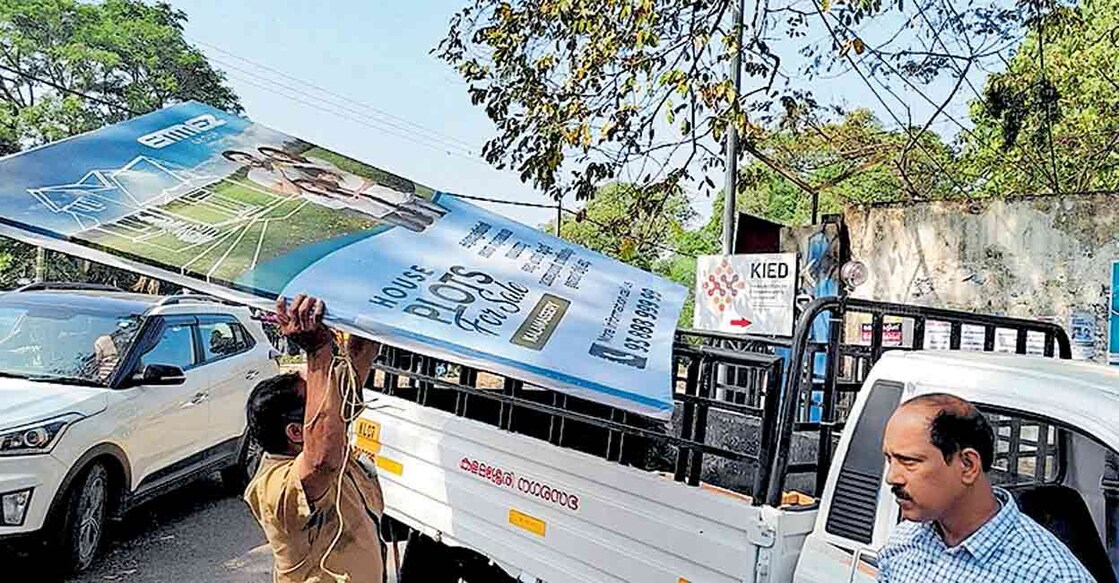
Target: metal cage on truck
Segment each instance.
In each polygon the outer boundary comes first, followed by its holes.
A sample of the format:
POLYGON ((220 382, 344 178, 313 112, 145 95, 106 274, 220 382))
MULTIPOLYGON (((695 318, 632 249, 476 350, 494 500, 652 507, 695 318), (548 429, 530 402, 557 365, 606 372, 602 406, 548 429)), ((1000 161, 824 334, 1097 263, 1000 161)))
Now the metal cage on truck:
MULTIPOLYGON (((854 398, 871 367, 886 350, 915 350, 925 348, 930 321, 948 328, 948 349, 960 350, 965 330, 982 330, 982 351, 995 351, 997 334, 1014 334, 1014 352, 1025 354, 1032 338, 1042 346, 1044 355, 1071 358, 1070 339, 1060 326, 1046 322, 848 298, 818 298, 802 310, 792 338, 773 338, 679 330, 674 348, 676 409, 670 423, 660 423, 625 411, 498 375, 393 347, 384 348, 365 389, 400 398, 615 462, 658 473, 679 482, 749 497, 753 504, 782 505, 792 478, 796 488, 820 496, 838 438, 854 398), (909 342, 888 346, 883 337, 887 319, 901 320, 911 332, 909 342), (849 340, 854 323, 869 323, 869 343, 849 340)), ((1021 434, 1011 439, 1013 455, 1018 455, 1021 434)))

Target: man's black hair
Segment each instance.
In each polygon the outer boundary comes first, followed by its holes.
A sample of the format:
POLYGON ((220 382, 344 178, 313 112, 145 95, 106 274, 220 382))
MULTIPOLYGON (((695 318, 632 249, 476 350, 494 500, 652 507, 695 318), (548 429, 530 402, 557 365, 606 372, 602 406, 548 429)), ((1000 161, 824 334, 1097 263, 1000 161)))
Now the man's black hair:
POLYGON ((290 423, 301 423, 304 417, 305 399, 299 392, 298 385, 301 379, 298 373, 289 372, 261 381, 251 392, 246 407, 248 429, 250 438, 257 442, 265 452, 281 455, 290 453, 290 446, 286 433, 286 426, 290 423))
POLYGON ((268 146, 262 146, 257 148, 258 152, 267 157, 272 157, 268 152, 277 153, 282 157, 301 163, 307 163, 308 161, 305 157, 299 154, 288 152, 280 148, 268 146))
POLYGON ((995 446, 995 432, 985 416, 970 402, 952 395, 941 393, 934 393, 920 396, 906 402, 905 406, 924 405, 936 408, 937 412, 930 422, 929 431, 931 443, 941 451, 946 461, 950 461, 953 456, 969 448, 978 452, 984 472, 990 472, 993 463, 995 446))

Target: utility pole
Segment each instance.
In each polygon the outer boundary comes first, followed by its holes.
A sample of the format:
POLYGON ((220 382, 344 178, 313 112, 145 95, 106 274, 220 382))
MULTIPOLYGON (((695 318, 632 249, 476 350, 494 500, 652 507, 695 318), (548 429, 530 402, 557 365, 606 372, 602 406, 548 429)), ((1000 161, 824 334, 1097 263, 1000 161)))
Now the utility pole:
POLYGON ((563 216, 562 197, 557 197, 555 228, 555 236, 560 238, 561 234, 561 224, 563 216))
MULTIPOLYGON (((724 193, 725 204, 723 222, 722 251, 724 255, 733 254, 734 250, 735 218, 737 213, 736 204, 738 141, 737 130, 733 122, 728 126, 726 141, 726 175, 724 193)), ((732 82, 736 104, 740 94, 741 84, 741 65, 743 10, 746 3, 742 0, 737 2, 733 10, 733 29, 735 36, 736 50, 733 56, 731 66, 732 82)), ((737 112, 737 107, 731 107, 731 113, 737 112)))
MULTIPOLYGON (((722 253, 727 256, 734 253, 735 220, 737 213, 736 207, 738 140, 737 130, 733 118, 728 126, 726 138, 726 172, 724 192, 724 208, 722 242, 722 253)), ((737 103, 741 90, 741 64, 743 12, 746 0, 737 0, 733 9, 733 28, 736 50, 731 61, 731 77, 736 105, 731 107, 732 114, 737 111, 737 103)), ((718 366, 717 371, 719 384, 726 386, 729 380, 729 366, 718 366)), ((719 389, 717 398, 722 399, 726 398, 725 389, 719 389)), ((725 348, 730 347, 728 342, 725 348)))
POLYGON ((36 254, 35 273, 34 278, 37 283, 45 281, 46 261, 46 250, 42 247, 36 247, 36 254))

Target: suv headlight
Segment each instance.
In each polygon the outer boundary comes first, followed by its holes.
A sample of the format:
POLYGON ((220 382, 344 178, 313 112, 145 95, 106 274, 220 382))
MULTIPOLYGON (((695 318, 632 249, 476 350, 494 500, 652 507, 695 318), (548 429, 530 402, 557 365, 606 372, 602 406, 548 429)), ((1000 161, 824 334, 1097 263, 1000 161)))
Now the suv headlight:
POLYGON ((0 456, 28 455, 49 453, 61 435, 69 425, 83 418, 81 414, 71 413, 65 415, 22 426, 14 429, 0 430, 0 456))

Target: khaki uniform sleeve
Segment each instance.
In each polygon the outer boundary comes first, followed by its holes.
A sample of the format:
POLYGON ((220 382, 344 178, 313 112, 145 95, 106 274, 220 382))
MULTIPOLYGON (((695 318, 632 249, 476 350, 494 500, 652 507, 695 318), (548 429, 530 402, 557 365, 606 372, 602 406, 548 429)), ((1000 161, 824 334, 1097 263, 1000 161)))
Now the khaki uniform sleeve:
POLYGON ((245 497, 258 521, 271 523, 278 531, 290 534, 301 531, 321 520, 321 515, 332 510, 335 502, 332 489, 316 500, 309 500, 304 490, 293 461, 277 466, 258 478, 258 482, 245 497))

